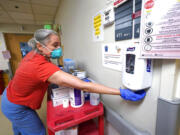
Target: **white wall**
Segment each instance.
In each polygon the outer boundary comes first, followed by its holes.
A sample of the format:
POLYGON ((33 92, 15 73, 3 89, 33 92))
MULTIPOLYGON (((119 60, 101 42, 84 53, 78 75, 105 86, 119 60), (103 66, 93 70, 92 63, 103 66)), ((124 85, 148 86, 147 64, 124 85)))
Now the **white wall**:
POLYGON ((178 59, 176 62, 176 73, 175 78, 176 76, 175 81, 176 79, 175 86, 175 92, 174 95, 175 93, 175 98, 176 98, 180 99, 180 62, 178 59))
MULTIPOLYGON (((105 33, 103 42, 93 42, 92 35, 93 22, 92 18, 97 12, 106 7, 106 0, 61 0, 59 10, 56 16, 55 22, 61 24, 62 28, 62 43, 64 46, 64 50, 65 58, 71 58, 75 60, 81 68, 85 69, 87 71, 89 76, 98 82, 107 86, 118 88, 122 86, 121 79, 121 72, 116 71, 105 68, 101 65, 102 61, 101 43, 115 42, 114 37, 114 25, 111 26, 104 29, 104 33, 105 33)), ((162 98, 171 99, 178 97, 179 79, 179 61, 171 60, 154 60, 154 67, 152 87, 148 91, 146 98, 141 102, 136 103, 124 101, 119 96, 105 95, 101 95, 104 102, 120 115, 140 129, 149 131, 153 135, 155 134, 156 121, 157 103, 157 99, 160 95, 162 98), (178 72, 178 75, 175 76, 176 72, 178 72)), ((127 45, 130 41, 118 41, 127 45)))
POLYGON ((23 24, 25 25, 15 24, 6 24, 0 23, 0 32, 7 33, 34 33, 35 31, 36 30, 42 28, 44 27, 41 25, 31 25, 23 24))

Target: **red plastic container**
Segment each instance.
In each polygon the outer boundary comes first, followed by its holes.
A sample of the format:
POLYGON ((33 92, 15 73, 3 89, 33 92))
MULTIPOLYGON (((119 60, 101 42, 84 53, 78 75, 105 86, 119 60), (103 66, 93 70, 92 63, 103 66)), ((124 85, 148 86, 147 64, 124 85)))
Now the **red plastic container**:
POLYGON ((103 104, 101 103, 97 106, 93 106, 88 102, 85 103, 82 107, 78 108, 71 108, 73 107, 66 108, 64 109, 61 104, 61 106, 53 107, 52 102, 53 101, 48 101, 47 106, 47 123, 48 131, 49 135, 54 135, 56 131, 62 130, 67 128, 72 127, 79 124, 94 118, 98 117, 98 129, 99 135, 104 135, 104 116, 103 104))
POLYGON ((95 121, 94 123, 93 119, 90 120, 86 122, 82 122, 84 123, 79 124, 78 131, 78 135, 98 135, 99 134, 98 131, 98 126, 97 128, 95 121))

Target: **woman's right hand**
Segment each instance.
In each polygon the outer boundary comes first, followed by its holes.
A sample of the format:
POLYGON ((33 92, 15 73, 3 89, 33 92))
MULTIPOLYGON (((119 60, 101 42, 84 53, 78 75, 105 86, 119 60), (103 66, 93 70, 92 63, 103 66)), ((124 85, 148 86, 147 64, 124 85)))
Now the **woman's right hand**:
POLYGON ((125 100, 134 101, 138 101, 143 99, 146 95, 146 91, 145 90, 133 91, 132 91, 128 89, 121 89, 120 87, 120 93, 121 97, 125 100))

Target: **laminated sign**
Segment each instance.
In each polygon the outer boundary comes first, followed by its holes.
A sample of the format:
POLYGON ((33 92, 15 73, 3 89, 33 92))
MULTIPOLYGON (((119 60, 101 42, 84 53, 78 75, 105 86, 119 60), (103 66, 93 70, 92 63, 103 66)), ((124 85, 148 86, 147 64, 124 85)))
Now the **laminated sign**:
POLYGON ((142 10, 142 14, 141 16, 142 20, 141 27, 141 56, 143 58, 152 58, 173 59, 179 59, 180 57, 180 0, 143 0, 142 10))
POLYGON ((122 71, 123 56, 123 52, 124 48, 123 49, 122 45, 115 43, 117 44, 113 43, 105 43, 107 44, 102 44, 102 64, 103 66, 114 70, 121 71, 122 71))
POLYGON ((94 17, 93 15, 93 41, 97 42, 98 41, 103 41, 104 39, 103 23, 102 21, 104 16, 103 15, 102 11, 98 12, 94 17))

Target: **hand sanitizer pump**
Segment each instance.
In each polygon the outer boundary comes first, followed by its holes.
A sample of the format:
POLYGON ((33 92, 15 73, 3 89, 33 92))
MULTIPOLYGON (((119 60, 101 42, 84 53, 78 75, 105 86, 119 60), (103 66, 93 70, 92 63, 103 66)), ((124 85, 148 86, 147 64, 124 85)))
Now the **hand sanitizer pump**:
POLYGON ((149 59, 142 59, 138 58, 139 53, 138 48, 134 46, 135 47, 130 47, 126 48, 125 52, 124 53, 123 69, 122 76, 122 81, 123 85, 129 89, 136 91, 139 90, 147 88, 151 86, 152 80, 152 61, 149 59))

